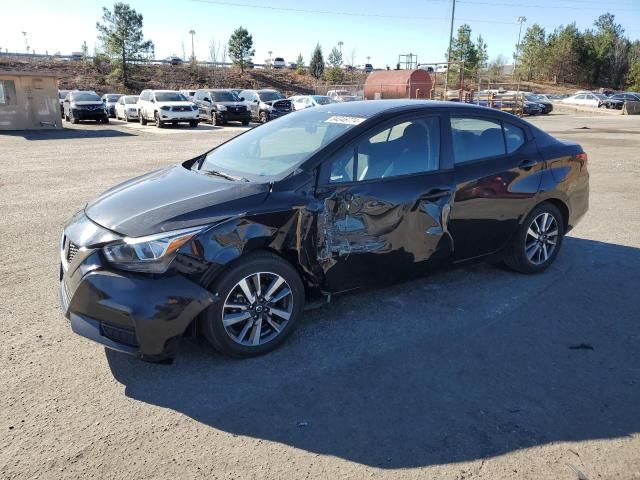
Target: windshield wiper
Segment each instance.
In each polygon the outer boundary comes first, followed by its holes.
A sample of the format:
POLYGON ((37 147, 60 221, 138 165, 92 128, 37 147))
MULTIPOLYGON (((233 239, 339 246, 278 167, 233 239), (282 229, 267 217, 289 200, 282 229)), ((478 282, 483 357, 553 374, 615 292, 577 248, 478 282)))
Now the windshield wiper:
POLYGON ((249 182, 248 178, 242 177, 238 177, 230 175, 220 171, 214 170, 202 170, 203 173, 210 175, 217 176, 233 181, 238 181, 249 182))

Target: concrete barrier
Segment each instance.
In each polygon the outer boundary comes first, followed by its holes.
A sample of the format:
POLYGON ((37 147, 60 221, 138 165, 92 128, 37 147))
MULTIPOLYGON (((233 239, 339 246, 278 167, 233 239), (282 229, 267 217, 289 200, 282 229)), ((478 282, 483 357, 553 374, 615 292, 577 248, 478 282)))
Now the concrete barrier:
POLYGON ((622 111, 623 116, 624 115, 640 115, 640 101, 625 101, 622 111))

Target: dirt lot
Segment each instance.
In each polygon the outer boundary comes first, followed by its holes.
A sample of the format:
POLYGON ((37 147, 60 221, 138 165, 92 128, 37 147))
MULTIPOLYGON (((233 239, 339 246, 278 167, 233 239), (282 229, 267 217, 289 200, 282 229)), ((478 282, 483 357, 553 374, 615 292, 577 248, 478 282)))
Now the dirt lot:
POLYGON ((112 352, 72 334, 57 305, 58 245, 62 225, 85 202, 110 185, 150 169, 186 159, 241 129, 185 128, 158 131, 151 127, 85 125, 45 134, 0 135, 0 299, 0 478, 98 478, 172 479, 417 478, 640 479, 640 117, 554 114, 532 120, 555 135, 581 142, 590 155, 592 196, 590 213, 567 240, 554 266, 541 276, 523 276, 481 263, 396 286, 342 296, 327 307, 309 312, 300 328, 280 350, 262 358, 240 361, 220 357, 198 342, 188 340, 174 366, 151 365, 112 352))

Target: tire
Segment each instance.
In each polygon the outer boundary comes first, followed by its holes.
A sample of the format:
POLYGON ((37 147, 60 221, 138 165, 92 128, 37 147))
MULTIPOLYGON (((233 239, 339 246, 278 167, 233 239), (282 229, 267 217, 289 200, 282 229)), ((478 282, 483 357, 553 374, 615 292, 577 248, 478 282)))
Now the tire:
POLYGON ((259 117, 260 123, 267 123, 269 119, 268 117, 268 113, 264 111, 262 111, 259 113, 259 117))
POLYGON ((69 112, 69 121, 73 124, 78 124, 78 120, 73 114, 71 110, 69 112))
POLYGON ((189 122, 189 126, 192 128, 196 128, 198 127, 198 123, 200 123, 196 120, 194 120, 189 122))
POLYGON ((155 126, 158 128, 163 128, 164 126, 163 122, 160 119, 159 113, 158 112, 154 112, 154 114, 155 126))
POLYGON ((211 115, 211 121, 212 125, 216 126, 220 125, 220 123, 219 116, 215 113, 217 112, 212 112, 211 115))
POLYGON ((109 117, 105 117, 102 121, 103 124, 109 124, 110 122, 110 121, 109 117))
POLYGON ((141 125, 145 126, 147 125, 147 121, 142 111, 140 111, 139 114, 139 121, 141 125))
POLYGON ((248 126, 250 122, 248 121, 242 121, 242 125, 244 126, 248 126))
POLYGON ((263 252, 248 255, 220 276, 213 284, 211 290, 219 295, 221 300, 210 307, 202 317, 201 328, 203 335, 215 349, 226 355, 243 358, 265 354, 280 345, 293 330, 302 315, 305 297, 303 284, 298 273, 292 265, 275 254, 263 252), (250 299, 244 294, 240 283, 244 280, 252 295, 259 298, 265 297, 262 304, 258 299, 250 306, 250 299), (283 280, 270 295, 273 303, 265 302, 271 286, 279 279, 283 280), (258 273, 261 295, 256 295, 257 291, 255 279, 258 273), (223 322, 223 313, 228 321, 236 321, 225 326, 223 322), (238 305, 241 309, 236 309, 233 305, 238 305), (283 295, 281 299, 275 300, 283 295))
POLYGON ((64 116, 65 121, 69 122, 70 120, 69 116, 66 114, 62 115, 64 116))
POLYGON ((542 272, 552 264, 558 254, 561 247, 565 231, 565 220, 559 209, 551 203, 545 202, 533 208, 512 239, 503 257, 506 265, 513 270, 523 273, 532 274, 542 272), (538 238, 541 226, 545 220, 547 225, 543 230, 544 238, 538 238))

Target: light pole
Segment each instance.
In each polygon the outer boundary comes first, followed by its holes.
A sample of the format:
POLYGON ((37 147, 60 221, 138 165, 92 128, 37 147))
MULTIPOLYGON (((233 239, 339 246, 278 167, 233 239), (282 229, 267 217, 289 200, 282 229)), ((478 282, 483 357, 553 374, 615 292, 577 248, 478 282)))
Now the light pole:
POLYGON ((24 38, 24 41, 27 54, 28 53, 30 48, 28 44, 28 40, 27 35, 28 33, 25 31, 23 31, 21 32, 24 38))
POLYGON ((456 0, 452 0, 452 7, 450 27, 449 43, 448 47, 447 56, 447 69, 445 76, 445 83, 444 88, 445 92, 445 99, 447 94, 448 84, 449 68, 451 60, 451 54, 453 34, 454 21, 455 17, 455 12, 456 0))
POLYGON ((191 60, 194 61, 195 61, 194 44, 194 40, 195 30, 192 29, 187 32, 191 35, 192 47, 192 53, 191 60))
POLYGON ((274 53, 270 50, 269 52, 268 50, 269 58, 269 67, 273 66, 272 65, 272 53, 274 53))
POLYGON ((513 75, 515 76, 516 71, 516 67, 518 63, 519 59, 520 51, 520 43, 522 27, 523 23, 527 20, 525 16, 519 16, 516 21, 520 24, 519 29, 518 40, 516 46, 516 55, 514 61, 513 75))

